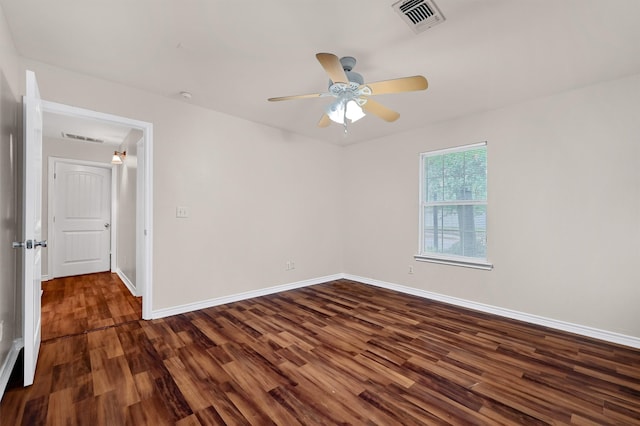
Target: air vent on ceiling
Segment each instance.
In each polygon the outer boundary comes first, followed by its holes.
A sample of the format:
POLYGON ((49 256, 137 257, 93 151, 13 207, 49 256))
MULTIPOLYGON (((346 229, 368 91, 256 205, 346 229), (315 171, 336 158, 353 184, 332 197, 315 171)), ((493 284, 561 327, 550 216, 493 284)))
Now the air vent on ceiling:
POLYGON ((400 0, 392 5, 393 8, 410 27, 415 33, 419 33, 444 21, 445 17, 440 11, 433 0, 400 0))
POLYGON ((104 143, 104 140, 100 139, 93 138, 91 137, 73 134, 69 133, 61 132, 62 133, 62 137, 66 139, 71 139, 81 141, 96 143, 104 143))

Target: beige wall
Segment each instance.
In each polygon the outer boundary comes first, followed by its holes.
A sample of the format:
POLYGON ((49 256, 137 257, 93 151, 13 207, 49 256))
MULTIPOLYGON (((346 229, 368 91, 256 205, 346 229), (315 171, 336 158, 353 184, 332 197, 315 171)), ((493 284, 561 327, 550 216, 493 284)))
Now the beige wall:
POLYGON ((136 205, 137 163, 138 157, 136 144, 143 136, 139 130, 133 129, 127 136, 119 148, 120 152, 126 151, 126 156, 122 165, 117 167, 118 178, 117 193, 118 202, 117 213, 118 217, 117 224, 117 267, 135 288, 136 284, 136 205))
POLYGON ((150 122, 154 125, 153 169, 154 225, 153 310, 339 273, 342 269, 340 222, 343 211, 339 204, 342 180, 341 148, 205 109, 115 84, 25 60, 24 66, 35 71, 43 99, 150 122), (176 219, 176 205, 189 207, 189 219, 176 219), (285 262, 295 261, 296 270, 285 271, 285 262))
POLYGON ((0 367, 4 364, 10 352, 14 339, 21 337, 21 313, 20 306, 21 294, 18 290, 16 268, 17 256, 20 252, 11 248, 11 243, 20 239, 18 217, 19 189, 18 178, 21 167, 19 153, 22 133, 19 120, 18 86, 19 82, 17 77, 18 63, 14 46, 1 7, 0 10, 0 322, 2 322, 3 334, 0 344, 0 367))
MULTIPOLYGON (((48 198, 49 158, 54 157, 69 159, 82 160, 109 164, 115 147, 108 145, 90 143, 78 141, 44 137, 43 141, 42 202, 42 239, 50 239, 48 232, 48 198)), ((54 278, 49 276, 50 269, 48 262, 48 247, 42 250, 42 271, 44 278, 54 278)), ((46 128, 47 124, 46 118, 43 124, 46 128)))
POLYGON ((414 132, 355 145, 344 149, 208 110, 37 63, 27 63, 37 73, 43 98, 154 123, 154 310, 342 272, 558 320, 640 337, 640 318, 635 304, 640 298, 640 275, 632 266, 637 259, 640 233, 639 149, 640 76, 609 82, 479 115, 434 124, 414 132), (489 256, 496 268, 486 271, 416 262, 418 214, 418 154, 423 151, 483 141, 488 141, 489 169, 489 256), (188 206, 190 218, 176 219, 175 206, 188 206), (283 271, 287 259, 296 262, 295 271, 283 271), (416 273, 406 273, 410 264, 416 273))
POLYGON ((345 272, 374 279, 553 319, 640 337, 640 271, 637 267, 640 250, 640 74, 487 113, 431 125, 421 130, 348 147, 345 151, 345 272), (488 141, 488 236, 489 258, 496 268, 486 271, 414 261, 418 245, 418 165, 420 152, 472 143, 488 141), (414 266, 414 275, 408 274, 408 266, 414 266))

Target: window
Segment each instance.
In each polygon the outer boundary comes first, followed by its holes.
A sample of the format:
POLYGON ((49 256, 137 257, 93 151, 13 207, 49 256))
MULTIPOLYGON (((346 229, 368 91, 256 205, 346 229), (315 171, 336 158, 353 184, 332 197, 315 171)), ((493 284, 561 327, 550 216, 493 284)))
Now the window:
POLYGON ((487 262, 487 154, 486 143, 479 144, 425 153, 421 154, 420 201, 420 250, 415 259, 487 269, 491 269, 492 265, 487 262))

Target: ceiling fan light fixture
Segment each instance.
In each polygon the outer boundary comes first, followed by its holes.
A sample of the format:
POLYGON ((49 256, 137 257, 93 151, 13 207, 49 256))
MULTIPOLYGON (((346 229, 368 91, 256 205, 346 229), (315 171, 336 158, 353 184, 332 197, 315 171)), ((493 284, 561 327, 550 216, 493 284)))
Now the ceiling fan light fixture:
MULTIPOLYGON (((314 93, 310 94, 268 98, 268 101, 276 101, 323 97, 332 97, 336 99, 325 107, 325 111, 317 125, 322 128, 329 126, 332 121, 343 126, 346 134, 348 124, 353 123, 370 113, 388 122, 394 122, 399 118, 400 114, 371 99, 370 96, 385 94, 417 91, 427 89, 428 83, 424 76, 418 75, 374 82, 365 84, 362 76, 352 71, 356 61, 354 57, 344 57, 340 59, 335 55, 330 53, 317 53, 316 58, 324 69, 329 78, 328 93, 314 93), (366 109, 362 108, 366 105, 366 109)), ((406 3, 431 1, 433 0, 400 0, 406 3)))
POLYGON ((357 121, 365 116, 364 112, 360 105, 354 100, 349 100, 346 105, 346 118, 352 121, 352 123, 357 121))
POLYGON ((352 124, 366 115, 359 104, 354 99, 339 99, 327 107, 326 112, 330 119, 336 123, 344 125, 346 120, 349 120, 352 124))
POLYGON ((327 107, 326 112, 330 119, 334 122, 340 124, 344 124, 344 119, 345 113, 344 108, 345 106, 343 100, 339 99, 331 104, 327 107))

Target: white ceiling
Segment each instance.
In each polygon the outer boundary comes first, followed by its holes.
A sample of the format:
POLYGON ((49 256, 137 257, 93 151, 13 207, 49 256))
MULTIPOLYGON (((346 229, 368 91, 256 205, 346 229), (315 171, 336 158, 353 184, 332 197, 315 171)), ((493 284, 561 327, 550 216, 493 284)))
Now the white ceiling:
POLYGON ((640 0, 435 0, 447 21, 416 36, 391 7, 394 0, 277 0, 261 1, 181 0, 121 0, 97 1, 75 0, 0 0, 19 53, 25 57, 142 89, 182 101, 179 91, 192 92, 191 103, 297 133, 336 143, 354 143, 415 128, 436 121, 505 106, 514 103, 640 72, 640 0), (315 126, 329 100, 320 98, 271 103, 265 100, 270 97, 326 91, 327 77, 314 56, 318 52, 332 52, 339 56, 355 56, 358 61, 355 70, 371 81, 421 74, 429 79, 428 91, 378 96, 376 100, 401 113, 399 121, 389 124, 371 115, 352 125, 346 138, 337 124, 321 130, 315 126))

